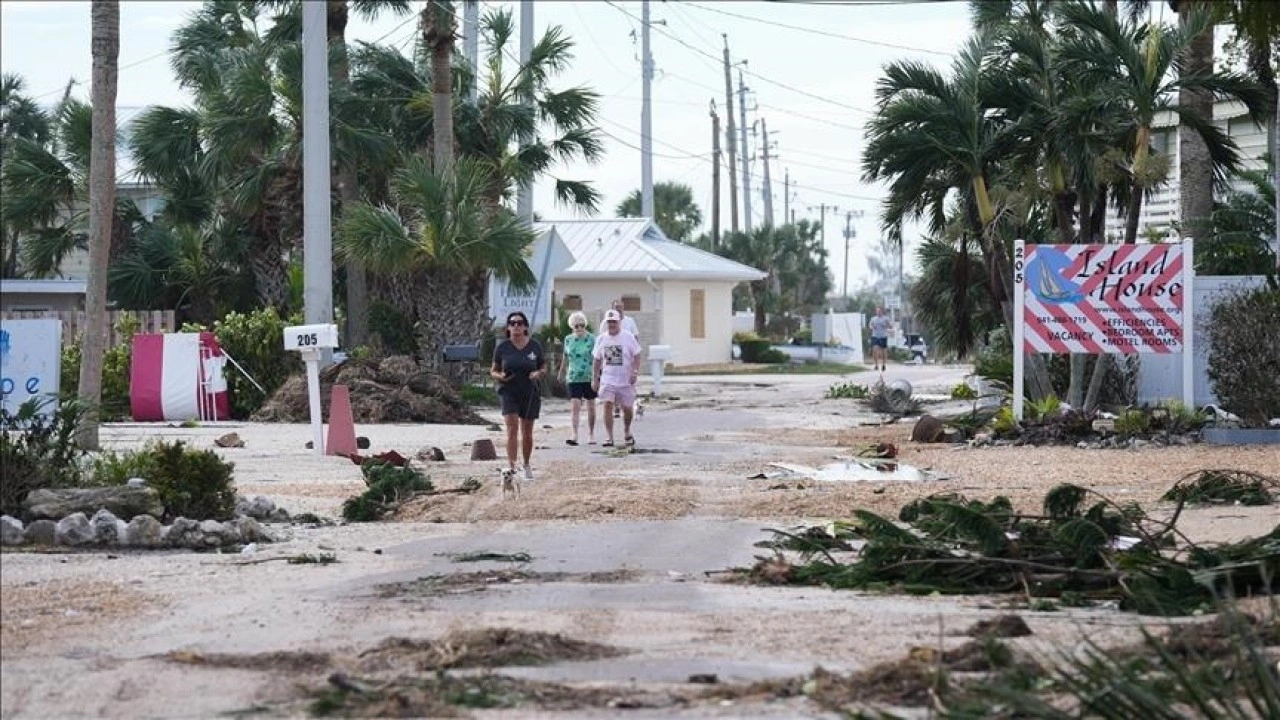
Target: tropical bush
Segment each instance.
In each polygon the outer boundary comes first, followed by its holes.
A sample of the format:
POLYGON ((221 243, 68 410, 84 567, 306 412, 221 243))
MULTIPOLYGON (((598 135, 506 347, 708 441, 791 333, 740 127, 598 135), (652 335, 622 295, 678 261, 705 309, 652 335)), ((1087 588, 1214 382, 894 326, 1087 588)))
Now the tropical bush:
POLYGON ((1270 418, 1280 417, 1280 289, 1262 288, 1228 295, 1214 305, 1204 335, 1209 343, 1208 374, 1214 390, 1223 407, 1239 416, 1246 424, 1264 426, 1270 418))
POLYGON ((0 514, 21 515, 22 503, 31 491, 39 489, 78 486, 82 478, 81 463, 85 453, 75 443, 76 431, 85 416, 84 404, 75 399, 51 400, 33 398, 24 402, 14 412, 0 407, 0 514))
POLYGON ((182 328, 184 332, 212 331, 227 354, 238 362, 262 387, 262 392, 242 373, 232 368, 227 369, 226 374, 230 395, 232 416, 241 419, 250 417, 287 378, 302 371, 300 354, 283 350, 283 330, 288 325, 300 322, 299 317, 282 318, 274 308, 268 307, 248 313, 231 312, 208 328, 197 325, 187 325, 182 328))
POLYGON ((225 461, 212 450, 203 450, 187 447, 182 441, 168 442, 158 441, 139 451, 95 463, 95 480, 101 484, 117 484, 122 478, 141 477, 159 494, 167 519, 175 518, 229 520, 235 514, 235 493, 233 485, 234 464, 225 461))
POLYGON ((370 334, 386 355, 413 355, 417 352, 413 319, 409 314, 386 302, 372 301, 369 306, 369 316, 368 325, 370 334))
MULTIPOLYGON (((103 422, 119 421, 130 416, 130 397, 131 343, 125 343, 107 349, 104 355, 102 373, 102 394, 98 417, 103 422)), ((63 347, 60 380, 60 392, 65 399, 77 396, 81 361, 81 345, 77 344, 63 347)))

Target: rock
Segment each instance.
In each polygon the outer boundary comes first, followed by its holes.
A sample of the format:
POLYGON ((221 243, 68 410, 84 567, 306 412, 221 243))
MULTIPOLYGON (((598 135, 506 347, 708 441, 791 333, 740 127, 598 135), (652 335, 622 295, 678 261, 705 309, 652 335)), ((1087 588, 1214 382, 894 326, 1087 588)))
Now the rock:
POLYGON ((370 438, 363 436, 357 436, 356 440, 357 448, 362 450, 371 448, 370 438))
POLYGON ((146 487, 146 479, 139 477, 133 477, 128 479, 126 483, 127 487, 131 487, 135 488, 140 487, 146 487))
POLYGON ((913 428, 911 437, 911 441, 929 443, 938 442, 945 434, 946 428, 943 422, 937 418, 929 415, 922 415, 913 428))
POLYGON ((127 526, 106 508, 98 510, 90 520, 94 535, 94 543, 111 546, 120 544, 124 536, 127 526))
POLYGON ((164 526, 155 518, 149 515, 137 515, 128 523, 124 536, 124 544, 136 547, 158 547, 163 544, 164 536, 164 526))
POLYGON ((497 460, 497 455, 495 445, 491 439, 485 438, 477 440, 472 444, 471 451, 471 460, 476 461, 497 460))
POLYGON ((222 448, 242 448, 246 445, 237 433, 232 432, 222 435, 214 440, 214 444, 222 448))
POLYGON ((199 534, 199 541, 196 545, 203 545, 209 547, 217 547, 223 544, 223 540, 226 535, 226 531, 222 523, 218 521, 209 519, 201 521, 198 526, 199 534))
POLYGON ((445 454, 440 448, 432 446, 421 448, 416 454, 416 458, 425 461, 436 461, 438 462, 445 461, 445 454))
POLYGON ((113 515, 126 521, 140 514, 163 516, 164 509, 157 491, 148 487, 113 486, 109 487, 78 489, 42 489, 31 492, 22 505, 35 520, 43 518, 58 520, 77 513, 88 515, 100 509, 109 510, 113 515))
POLYGON ((232 520, 227 525, 233 527, 239 538, 240 542, 250 543, 263 542, 273 542, 274 538, 266 531, 258 521, 250 517, 241 516, 232 520))
POLYGON ((83 512, 76 512, 62 518, 57 523, 55 531, 55 542, 60 545, 79 546, 92 544, 95 539, 94 529, 83 512))
POLYGON ((277 509, 274 502, 265 496, 255 496, 252 500, 248 500, 242 497, 237 497, 236 508, 236 513, 242 515, 259 520, 265 520, 269 519, 273 516, 277 509))
POLYGON ((994 437, 992 433, 984 432, 980 432, 975 434, 975 435, 971 442, 974 447, 982 447, 992 445, 994 437))
POLYGON ((50 546, 56 544, 56 531, 57 523, 51 520, 43 519, 34 521, 27 525, 24 533, 26 541, 31 544, 46 545, 50 546))
POLYGON ((0 545, 10 546, 23 544, 26 540, 25 536, 23 523, 19 520, 8 515, 0 516, 0 545))
POLYGON ((174 547, 189 547, 198 537, 200 529, 198 522, 180 516, 167 528, 162 538, 165 544, 174 547))

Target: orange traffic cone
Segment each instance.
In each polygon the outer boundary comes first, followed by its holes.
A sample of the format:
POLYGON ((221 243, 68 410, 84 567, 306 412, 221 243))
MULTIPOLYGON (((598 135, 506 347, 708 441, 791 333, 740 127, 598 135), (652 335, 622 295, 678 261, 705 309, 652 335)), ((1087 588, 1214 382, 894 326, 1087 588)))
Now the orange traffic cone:
POLYGON ((357 444, 348 386, 336 384, 332 386, 326 449, 328 455, 348 456, 357 452, 357 444))

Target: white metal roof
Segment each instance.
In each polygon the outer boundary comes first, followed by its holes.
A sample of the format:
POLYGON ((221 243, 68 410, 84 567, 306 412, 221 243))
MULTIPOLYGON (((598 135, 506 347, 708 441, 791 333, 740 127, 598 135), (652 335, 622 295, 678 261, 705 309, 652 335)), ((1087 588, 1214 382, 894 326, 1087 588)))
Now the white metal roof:
POLYGON ((615 219, 565 220, 542 221, 534 224, 536 231, 553 226, 574 258, 574 263, 557 277, 570 278, 651 277, 661 279, 695 279, 737 281, 751 281, 766 277, 767 273, 682 243, 669 240, 657 225, 647 218, 620 218, 615 219))
POLYGON ((0 284, 0 293, 11 294, 84 294, 86 290, 86 282, 81 280, 57 279, 1 279, 0 284))

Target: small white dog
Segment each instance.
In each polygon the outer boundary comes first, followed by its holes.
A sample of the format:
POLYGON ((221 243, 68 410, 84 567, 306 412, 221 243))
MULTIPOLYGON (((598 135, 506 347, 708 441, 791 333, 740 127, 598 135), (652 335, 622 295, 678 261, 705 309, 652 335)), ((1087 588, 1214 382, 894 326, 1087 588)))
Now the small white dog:
POLYGON ((520 494, 520 485, 517 473, 515 470, 509 468, 501 470, 502 480, 502 494, 504 501, 508 496, 519 499, 520 494))

